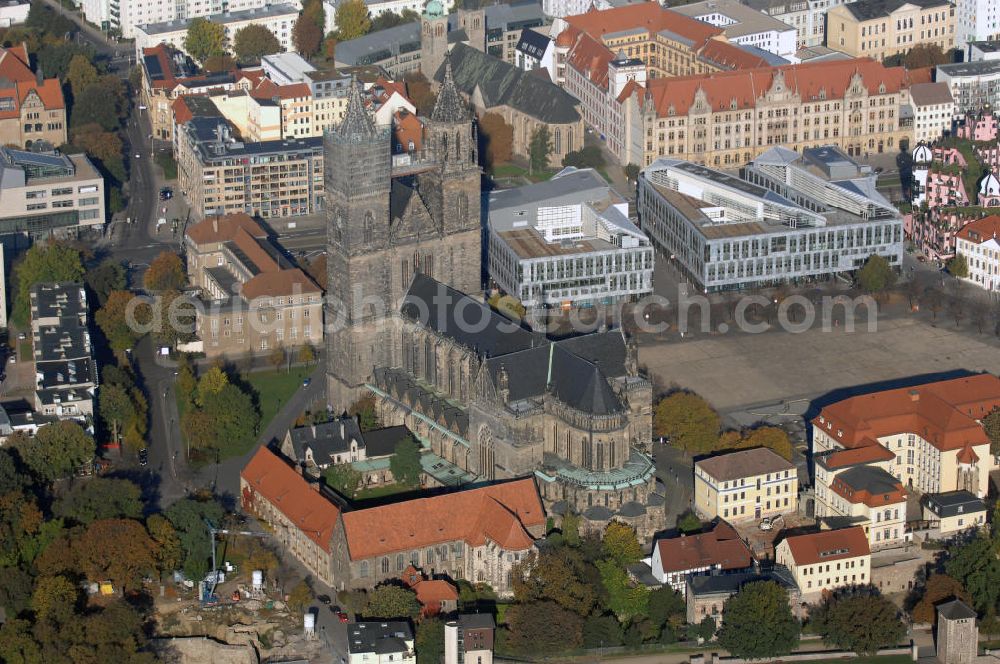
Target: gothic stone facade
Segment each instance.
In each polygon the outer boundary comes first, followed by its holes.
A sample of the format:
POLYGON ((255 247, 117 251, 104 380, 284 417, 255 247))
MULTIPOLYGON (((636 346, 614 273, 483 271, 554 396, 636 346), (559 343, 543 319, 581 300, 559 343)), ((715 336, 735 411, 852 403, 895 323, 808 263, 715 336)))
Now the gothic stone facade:
POLYGON ((351 93, 345 119, 337 129, 327 134, 325 155, 328 241, 328 397, 332 405, 343 409, 359 396, 374 367, 392 365, 387 338, 394 325, 392 317, 413 275, 419 272, 437 278, 470 293, 481 291, 480 171, 477 160, 477 141, 466 109, 452 85, 443 89, 431 117, 426 121, 425 156, 401 175, 392 173, 390 129, 375 126, 363 107, 357 87, 351 93))

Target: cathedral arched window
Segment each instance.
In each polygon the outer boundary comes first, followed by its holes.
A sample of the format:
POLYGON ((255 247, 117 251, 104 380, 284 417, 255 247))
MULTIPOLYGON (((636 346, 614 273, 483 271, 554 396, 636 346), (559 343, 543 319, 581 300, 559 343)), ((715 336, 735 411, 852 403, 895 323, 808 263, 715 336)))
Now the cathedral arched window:
POLYGON ((443 36, 444 32, 444 26, 440 24, 436 26, 435 30, 435 34, 438 38, 439 37, 443 36))
POLYGON ((561 153, 562 147, 562 132, 560 128, 556 128, 554 134, 554 153, 558 154, 561 153))
POLYGON ((442 139, 441 152, 441 157, 445 159, 447 158, 448 150, 448 138, 447 134, 442 134, 441 141, 442 139))
POLYGON ((454 154, 456 161, 461 161, 461 147, 462 143, 461 138, 461 131, 456 131, 455 137, 454 154))
POLYGON ((459 221, 464 225, 468 221, 469 211, 469 204, 468 195, 464 192, 458 193, 456 204, 457 212, 459 221))
POLYGON ((574 132, 568 129, 566 139, 567 144, 566 149, 568 153, 574 151, 574 132))
POLYGON ((370 210, 365 213, 363 232, 363 240, 365 243, 369 243, 373 240, 374 230, 374 215, 370 210))
POLYGON ((388 557, 383 557, 381 561, 381 570, 383 574, 387 574, 389 571, 389 561, 388 557))

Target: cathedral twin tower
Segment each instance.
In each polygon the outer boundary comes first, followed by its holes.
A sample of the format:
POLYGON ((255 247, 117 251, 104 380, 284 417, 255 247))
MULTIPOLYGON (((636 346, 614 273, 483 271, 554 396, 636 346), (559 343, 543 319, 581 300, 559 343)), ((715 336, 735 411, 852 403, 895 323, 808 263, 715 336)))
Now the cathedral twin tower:
POLYGON ((480 172, 471 117, 452 80, 448 64, 431 118, 424 118, 423 144, 412 154, 410 162, 393 171, 391 127, 376 126, 364 106, 359 85, 352 86, 344 122, 326 134, 324 154, 327 230, 327 301, 325 315, 329 404, 343 411, 361 394, 375 367, 394 366, 400 359, 391 357, 394 315, 416 271, 465 293, 479 293, 482 282, 482 238, 480 208, 480 172))

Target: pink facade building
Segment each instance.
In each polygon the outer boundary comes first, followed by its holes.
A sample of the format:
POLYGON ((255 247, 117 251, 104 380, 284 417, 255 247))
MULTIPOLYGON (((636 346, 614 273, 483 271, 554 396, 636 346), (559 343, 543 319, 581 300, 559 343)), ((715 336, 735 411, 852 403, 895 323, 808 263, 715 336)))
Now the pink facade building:
POLYGON ((942 207, 969 206, 970 202, 961 174, 932 170, 928 172, 924 192, 926 203, 929 208, 942 207))
POLYGON ((964 118, 959 120, 955 130, 955 135, 959 138, 969 139, 978 142, 993 141, 997 139, 998 129, 997 124, 997 120, 993 114, 987 110, 980 114, 969 114, 964 118))
POLYGON ((968 166, 967 162, 963 154, 957 148, 949 147, 934 147, 932 151, 934 162, 949 165, 956 165, 964 169, 968 166))
POLYGON ((954 212, 941 213, 937 209, 931 208, 926 210, 916 210, 910 217, 908 222, 904 216, 904 232, 919 252, 931 260, 940 261, 945 261, 955 254, 955 236, 960 229, 972 220, 976 219, 980 215, 954 212))

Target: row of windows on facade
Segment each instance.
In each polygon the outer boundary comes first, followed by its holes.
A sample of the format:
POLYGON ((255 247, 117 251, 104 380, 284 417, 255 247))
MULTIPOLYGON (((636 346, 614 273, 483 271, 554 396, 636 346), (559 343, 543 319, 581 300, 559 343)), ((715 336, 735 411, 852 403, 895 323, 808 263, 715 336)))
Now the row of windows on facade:
MULTIPOLYGON (((843 577, 843 583, 856 583, 859 581, 863 583, 865 580, 865 573, 861 572, 860 575, 852 574, 849 580, 846 574, 843 577)), ((838 585, 841 583, 841 576, 837 576, 830 580, 825 584, 819 581, 817 582, 817 586, 822 587, 822 586, 831 584, 838 585)), ((807 588, 813 588, 813 580, 807 580, 807 588)))
MULTIPOLYGON (((464 546, 460 543, 453 543, 449 545, 442 545, 436 548, 427 549, 423 556, 423 565, 432 566, 438 561, 443 563, 449 561, 449 554, 456 561, 463 559, 464 555, 464 546)), ((395 572, 402 572, 408 564, 417 567, 421 567, 421 551, 412 551, 408 558, 402 553, 395 555, 395 572)), ((502 549, 497 549, 496 559, 502 561, 505 557, 508 563, 519 562, 521 557, 520 553, 505 553, 502 549)), ((389 556, 383 556, 378 563, 381 574, 388 574, 391 569, 391 561, 389 556)), ((370 574, 370 568, 369 561, 364 560, 359 563, 359 576, 366 579, 370 574)), ((477 560, 484 560, 483 549, 478 549, 477 554, 477 560)))
MULTIPOLYGON (((766 496, 772 496, 772 488, 775 488, 774 494, 789 493, 791 484, 790 482, 774 487, 766 487, 766 496)), ((742 500, 746 500, 746 491, 741 491, 738 496, 734 494, 723 494, 723 503, 738 502, 742 500)), ((756 501, 760 504, 760 497, 757 495, 756 501)), ((761 488, 758 482, 758 490, 761 488)))
MULTIPOLYGON (((731 510, 727 508, 723 509, 723 518, 741 516, 746 514, 746 505, 735 507, 731 510)), ((780 507, 789 507, 789 498, 784 498, 783 501, 779 500, 773 501, 774 507, 776 509, 780 507)), ((764 508, 766 510, 772 509, 772 501, 766 501, 764 508)))

